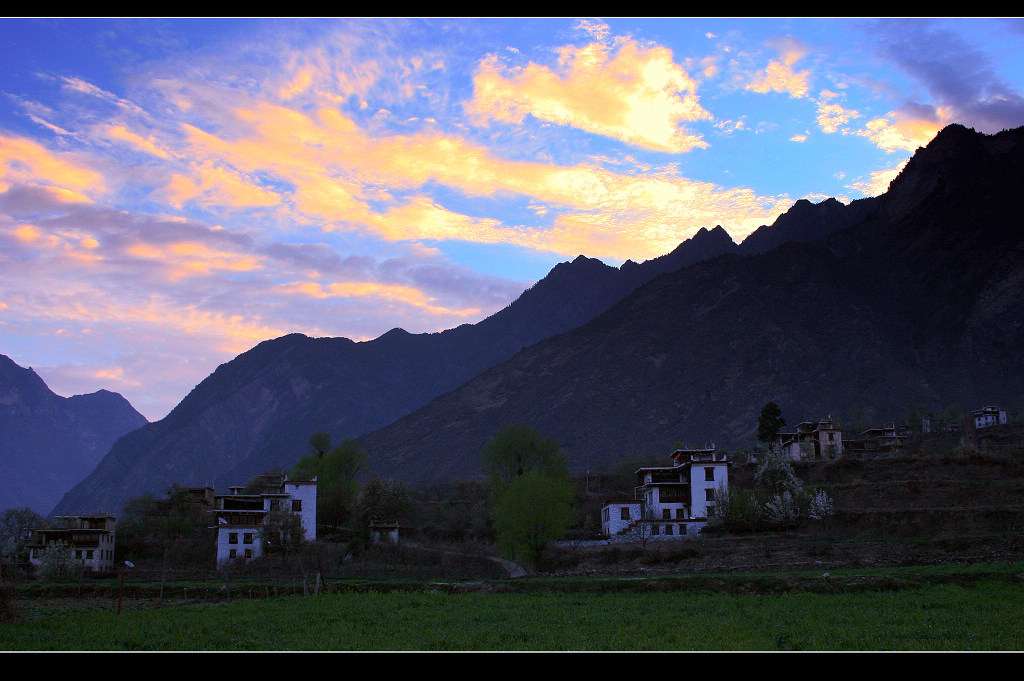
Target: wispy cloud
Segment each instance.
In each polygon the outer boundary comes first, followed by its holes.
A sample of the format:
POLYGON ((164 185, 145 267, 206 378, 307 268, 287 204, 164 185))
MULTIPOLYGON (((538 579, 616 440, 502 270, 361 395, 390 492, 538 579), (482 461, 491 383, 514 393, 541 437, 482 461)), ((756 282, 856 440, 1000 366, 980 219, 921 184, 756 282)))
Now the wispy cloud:
MULTIPOLYGON (((37 52, 20 37, 44 24, 0 21, 9 48, 25 47, 0 80, 0 202, 0 330, 17 361, 17 349, 72 387, 120 389, 158 418, 216 365, 265 338, 295 331, 368 340, 394 326, 431 332, 481 318, 505 306, 556 262, 581 253, 613 262, 661 256, 701 228, 722 224, 737 241, 786 210, 794 197, 881 192, 908 156, 953 120, 988 130, 1024 123, 1020 75, 965 31, 973 22, 909 21, 877 22, 543 19, 537 20, 343 19, 300 20, 194 23, 175 20, 71 23, 79 42, 103 48, 63 55, 62 42, 37 52), (169 377, 166 366, 190 366, 169 377)), ((983 24, 1019 41, 1019 24, 999 21, 983 24)))

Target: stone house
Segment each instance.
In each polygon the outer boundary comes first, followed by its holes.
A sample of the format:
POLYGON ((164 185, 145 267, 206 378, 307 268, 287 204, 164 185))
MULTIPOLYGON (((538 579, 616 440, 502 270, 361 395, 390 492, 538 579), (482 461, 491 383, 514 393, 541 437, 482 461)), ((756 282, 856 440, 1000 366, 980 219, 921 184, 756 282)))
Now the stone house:
POLYGON ((56 516, 57 527, 33 530, 32 542, 29 546, 29 562, 38 567, 41 563, 41 555, 47 545, 60 541, 65 542, 72 552, 75 564, 90 572, 103 573, 114 570, 114 556, 116 540, 116 518, 109 514, 84 516, 56 516))

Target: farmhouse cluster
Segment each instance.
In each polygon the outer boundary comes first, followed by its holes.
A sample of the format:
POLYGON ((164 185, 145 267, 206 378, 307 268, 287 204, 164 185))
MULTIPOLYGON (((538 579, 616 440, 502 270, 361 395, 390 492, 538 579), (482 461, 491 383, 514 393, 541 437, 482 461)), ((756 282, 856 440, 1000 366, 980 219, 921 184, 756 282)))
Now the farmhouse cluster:
MULTIPOLYGON (((633 497, 606 499, 601 510, 602 535, 609 541, 660 540, 695 536, 715 513, 716 500, 728 492, 730 460, 712 444, 703 448, 679 448, 670 454, 671 464, 663 467, 645 467, 637 470, 633 497)), ((286 474, 260 475, 246 487, 233 486, 227 494, 216 494, 211 486, 184 489, 190 503, 209 512, 215 533, 217 565, 256 559, 275 546, 280 547, 297 535, 308 541, 317 538, 317 480, 291 480, 286 474)), ((900 451, 909 433, 909 427, 893 425, 866 429, 857 437, 844 440, 842 431, 831 417, 798 423, 792 431, 779 432, 772 445, 792 461, 834 458, 849 453, 900 451)), ((108 514, 81 516, 58 516, 54 527, 33 530, 28 559, 35 567, 41 565, 47 548, 55 544, 67 545, 76 566, 91 572, 111 572, 119 568, 115 561, 116 517, 108 514)), ((993 405, 970 412, 970 422, 976 430, 1008 423, 1006 411, 993 405)), ((376 541, 397 541, 397 524, 374 524, 370 529, 376 541)), ((922 433, 930 433, 934 423, 924 418, 919 426, 922 433)), ((957 423, 941 427, 956 430, 957 423)))

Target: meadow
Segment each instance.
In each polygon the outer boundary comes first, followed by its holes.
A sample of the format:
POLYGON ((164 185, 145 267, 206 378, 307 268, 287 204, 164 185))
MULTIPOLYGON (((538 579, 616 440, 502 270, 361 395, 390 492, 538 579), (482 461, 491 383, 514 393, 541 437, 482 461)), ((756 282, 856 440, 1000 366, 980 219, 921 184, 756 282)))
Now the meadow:
POLYGON ((128 607, 119 615, 109 609, 43 614, 0 623, 0 650, 203 651, 728 651, 740 650, 867 651, 1024 650, 1021 614, 1024 610, 1024 582, 1009 573, 962 584, 944 583, 832 593, 741 593, 694 589, 602 590, 593 588, 491 593, 453 593, 428 590, 344 592, 144 609, 128 607))

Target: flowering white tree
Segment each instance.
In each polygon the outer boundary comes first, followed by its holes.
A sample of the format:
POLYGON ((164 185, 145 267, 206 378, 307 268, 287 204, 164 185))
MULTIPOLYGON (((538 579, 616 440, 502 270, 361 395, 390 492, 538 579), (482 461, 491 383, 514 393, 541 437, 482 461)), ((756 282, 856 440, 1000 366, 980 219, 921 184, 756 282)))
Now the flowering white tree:
POLYGON ((814 494, 811 496, 808 513, 809 517, 814 520, 818 520, 824 522, 826 519, 834 514, 833 502, 830 496, 823 490, 816 490, 814 494))
POLYGON ((764 504, 763 510, 765 519, 771 524, 779 527, 783 527, 795 524, 799 516, 799 508, 793 496, 788 490, 781 494, 777 494, 764 504))
POLYGON ((46 543, 38 555, 39 562, 36 572, 36 576, 38 580, 46 582, 53 582, 70 581, 74 576, 75 569, 73 552, 68 543, 62 540, 46 543))

